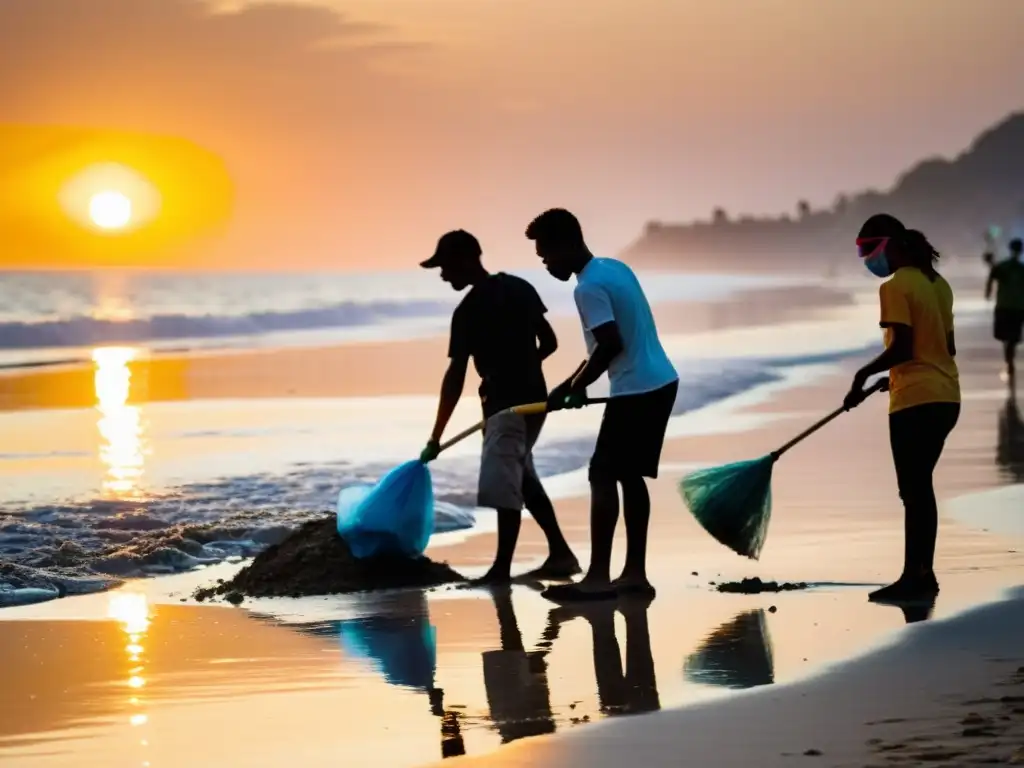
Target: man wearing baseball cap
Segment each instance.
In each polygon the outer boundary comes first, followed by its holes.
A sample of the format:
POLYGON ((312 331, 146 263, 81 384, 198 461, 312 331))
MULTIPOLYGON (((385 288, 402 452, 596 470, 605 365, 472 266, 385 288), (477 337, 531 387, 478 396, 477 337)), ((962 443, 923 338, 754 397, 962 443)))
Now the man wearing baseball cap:
POLYGON ((526 416, 501 412, 513 406, 546 401, 548 394, 541 363, 557 349, 556 335, 545 317, 546 308, 533 286, 521 278, 499 272, 490 274, 481 263, 482 250, 476 238, 462 229, 443 234, 432 256, 420 265, 427 269, 439 268, 441 279, 458 292, 470 288, 452 315, 449 345, 449 367, 443 379, 435 425, 421 457, 426 462, 436 457, 443 433, 461 396, 470 357, 482 381, 479 390, 485 421, 477 505, 496 509, 498 516, 498 541, 495 562, 481 581, 489 583, 509 582, 510 572, 524 505, 547 537, 549 557, 532 575, 538 578, 568 578, 581 569, 558 525, 553 507, 533 466, 532 451, 545 419, 544 414, 526 416))

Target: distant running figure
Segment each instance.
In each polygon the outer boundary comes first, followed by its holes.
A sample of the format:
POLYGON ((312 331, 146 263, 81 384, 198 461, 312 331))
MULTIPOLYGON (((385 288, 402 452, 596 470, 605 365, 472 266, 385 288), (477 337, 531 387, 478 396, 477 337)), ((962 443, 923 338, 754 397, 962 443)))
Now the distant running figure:
POLYGON ((896 602, 933 597, 940 589, 933 569, 938 515, 932 478, 947 438, 959 419, 961 396, 955 354, 952 289, 934 267, 939 255, 921 232, 908 229, 892 215, 877 214, 866 221, 856 242, 865 266, 878 278, 889 278, 880 286, 881 326, 884 330, 885 350, 856 373, 845 404, 851 408, 863 400, 865 383, 871 376, 888 371, 890 382, 889 428, 891 448, 900 494, 905 510, 905 549, 903 573, 895 583, 871 593, 871 601, 896 602))
POLYGON ((991 269, 986 286, 985 294, 986 300, 991 299, 993 285, 997 286, 994 315, 993 333, 995 338, 1004 345, 1005 375, 1012 387, 1015 383, 1015 359, 1017 346, 1020 344, 1024 327, 1024 262, 1022 262, 1022 251, 1024 247, 1020 238, 1015 238, 1009 242, 1010 258, 995 264, 991 269))
POLYGON ((666 430, 676 399, 679 377, 660 343, 652 311, 639 281, 627 265, 611 258, 595 258, 586 245, 578 219, 565 209, 551 209, 538 216, 525 231, 550 274, 563 282, 576 275, 574 295, 589 356, 570 378, 554 389, 549 397, 549 410, 579 406, 586 400, 586 388, 608 372, 611 401, 606 405, 589 470, 591 490, 591 562, 586 576, 578 583, 552 586, 543 595, 557 602, 609 599, 625 592, 654 596, 646 571, 646 551, 650 504, 645 478, 656 478, 666 430), (627 542, 626 562, 621 576, 612 583, 609 575, 614 533, 619 515, 619 485, 622 489, 627 542))
POLYGON ((991 227, 984 233, 985 250, 982 256, 983 262, 991 269, 995 259, 996 241, 998 234, 997 228, 991 227))
POLYGON ((547 310, 535 289, 526 280, 503 273, 489 273, 481 263, 482 250, 475 236, 461 229, 441 236, 433 256, 420 264, 425 268, 439 268, 441 279, 457 291, 470 288, 452 315, 449 349, 450 365, 443 379, 435 425, 421 458, 428 462, 438 455, 440 440, 462 394, 469 360, 473 360, 481 380, 480 395, 485 423, 478 491, 478 505, 496 509, 498 517, 497 553, 493 565, 480 581, 488 583, 508 583, 524 505, 546 535, 550 557, 532 574, 537 578, 568 578, 581 570, 556 520, 554 508, 536 472, 531 454, 546 417, 499 413, 513 406, 546 401, 548 394, 541 363, 557 349, 556 335, 545 317, 547 310))

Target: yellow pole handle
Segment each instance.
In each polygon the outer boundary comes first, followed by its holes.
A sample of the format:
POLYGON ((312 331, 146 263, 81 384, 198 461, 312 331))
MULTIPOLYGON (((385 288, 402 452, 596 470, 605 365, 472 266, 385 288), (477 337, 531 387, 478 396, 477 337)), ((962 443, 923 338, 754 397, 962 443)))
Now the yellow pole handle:
MULTIPOLYGON (((485 419, 462 431, 440 445, 438 450, 441 452, 453 446, 468 437, 482 430, 486 423, 485 419)), ((532 415, 546 412, 546 402, 533 403, 512 407, 499 412, 503 414, 515 413, 523 415, 532 415)))
MULTIPOLYGON (((547 412, 547 402, 538 402, 511 407, 500 412, 502 414, 536 415, 547 412)), ((438 449, 439 453, 451 447, 484 428, 487 419, 485 419, 457 434, 440 445, 438 449)), ((607 402, 608 398, 595 398, 587 400, 586 405, 607 402)))
POLYGON ((539 402, 541 403, 524 404, 507 409, 507 412, 523 415, 534 415, 547 412, 547 402, 539 402))

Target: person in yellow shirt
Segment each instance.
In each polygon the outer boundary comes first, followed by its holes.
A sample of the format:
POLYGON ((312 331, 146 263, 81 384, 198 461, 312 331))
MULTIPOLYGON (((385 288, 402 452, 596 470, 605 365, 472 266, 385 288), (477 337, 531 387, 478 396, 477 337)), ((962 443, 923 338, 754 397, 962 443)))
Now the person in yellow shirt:
POLYGON ((867 270, 886 281, 880 286, 881 326, 884 332, 885 350, 856 373, 845 404, 851 408, 863 400, 867 379, 888 370, 890 399, 889 416, 890 442, 900 495, 905 509, 905 549, 903 573, 895 583, 871 593, 869 599, 882 603, 933 598, 939 589, 933 566, 938 514, 932 478, 946 440, 959 418, 961 397, 955 351, 952 289, 934 267, 940 255, 921 232, 906 228, 902 222, 889 214, 877 214, 866 221, 856 242, 867 270))

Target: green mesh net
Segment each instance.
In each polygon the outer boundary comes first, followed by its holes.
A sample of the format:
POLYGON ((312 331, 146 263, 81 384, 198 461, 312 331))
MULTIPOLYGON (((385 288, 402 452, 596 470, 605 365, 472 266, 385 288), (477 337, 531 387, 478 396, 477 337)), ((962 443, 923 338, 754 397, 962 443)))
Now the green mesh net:
POLYGON ((695 471, 682 479, 679 487, 685 503, 701 526, 717 540, 737 553, 752 559, 758 559, 765 540, 771 513, 771 480, 774 457, 769 455, 759 459, 742 461, 695 471))

